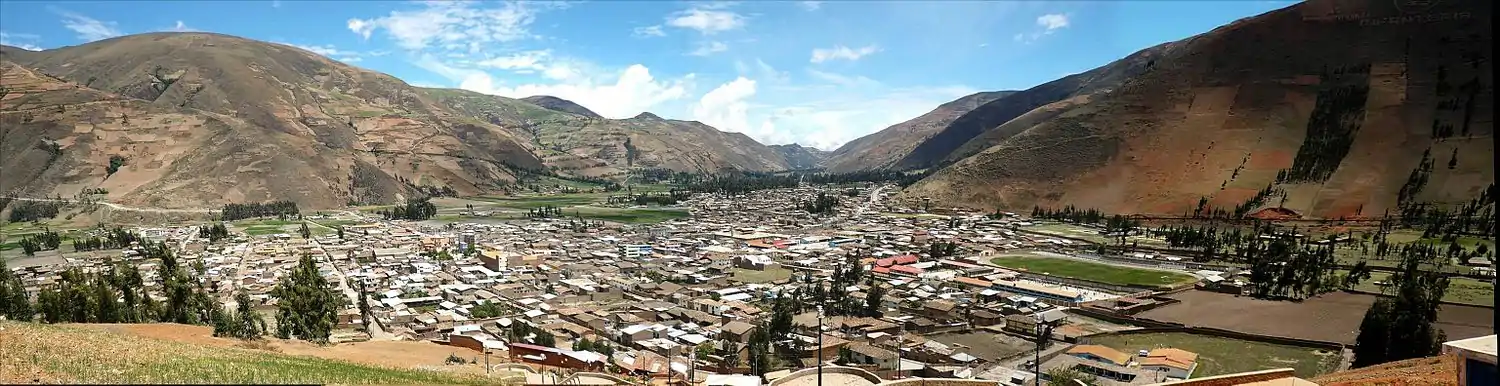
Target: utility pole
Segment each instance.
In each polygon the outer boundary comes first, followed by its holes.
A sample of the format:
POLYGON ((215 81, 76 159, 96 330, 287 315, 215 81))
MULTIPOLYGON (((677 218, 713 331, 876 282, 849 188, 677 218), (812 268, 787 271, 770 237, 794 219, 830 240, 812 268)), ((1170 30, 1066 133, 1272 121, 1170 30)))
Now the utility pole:
POLYGON ((817 362, 818 365, 817 370, 817 386, 822 386, 823 350, 823 321, 824 313, 823 306, 820 304, 817 308, 818 314, 818 328, 816 332, 818 335, 817 344, 818 342, 817 357, 818 355, 817 362))
POLYGON ((904 321, 898 324, 898 331, 896 348, 897 358, 895 372, 895 378, 902 378, 901 370, 903 349, 904 345, 904 321))

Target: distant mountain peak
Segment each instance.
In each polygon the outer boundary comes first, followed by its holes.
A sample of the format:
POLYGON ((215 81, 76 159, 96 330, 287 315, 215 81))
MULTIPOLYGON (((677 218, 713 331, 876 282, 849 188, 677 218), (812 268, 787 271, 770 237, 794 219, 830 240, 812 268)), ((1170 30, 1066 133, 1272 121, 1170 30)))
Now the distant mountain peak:
POLYGON ((639 119, 660 120, 664 119, 650 112, 643 112, 630 119, 639 119))
POLYGON ((522 100, 550 110, 580 115, 593 118, 603 118, 603 117, 583 106, 571 101, 553 96, 543 95, 537 95, 520 99, 522 100))

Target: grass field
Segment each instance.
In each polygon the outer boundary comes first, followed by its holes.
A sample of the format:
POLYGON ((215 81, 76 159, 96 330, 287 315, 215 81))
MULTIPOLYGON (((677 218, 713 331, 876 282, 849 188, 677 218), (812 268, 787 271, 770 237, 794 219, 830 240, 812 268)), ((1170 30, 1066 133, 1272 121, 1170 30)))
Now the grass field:
POLYGON ((1309 378, 1330 372, 1337 367, 1340 356, 1335 352, 1302 347, 1271 344, 1205 335, 1182 333, 1147 333, 1143 334, 1104 335, 1087 338, 1089 343, 1107 346, 1133 355, 1136 351, 1162 347, 1177 348, 1199 354, 1198 367, 1191 376, 1195 378, 1234 373, 1279 368, 1294 368, 1298 377, 1309 378))
MULTIPOLYGON (((1495 288, 1492 283, 1464 277, 1452 277, 1448 288, 1442 300, 1455 303, 1488 306, 1494 305, 1495 288)), ((1371 273, 1371 278, 1357 285, 1354 289, 1376 293, 1382 293, 1380 286, 1374 282, 1388 280, 1389 273, 1376 271, 1371 273)), ((1339 274, 1346 274, 1346 271, 1339 274)))
POLYGON ((747 283, 768 283, 789 278, 791 275, 792 271, 782 267, 778 266, 775 268, 759 271, 749 269, 737 268, 733 269, 733 279, 747 283))
POLYGON ((498 206, 519 209, 532 209, 550 206, 564 208, 602 202, 608 194, 592 193, 575 193, 573 194, 514 196, 484 196, 474 197, 469 199, 494 203, 498 206))
POLYGON ((205 346, 160 340, 79 327, 10 322, 0 322, 0 354, 0 382, 17 383, 38 381, 49 383, 305 383, 456 384, 486 384, 482 377, 429 371, 393 369, 305 356, 294 356, 259 350, 205 346))
POLYGON ((1132 268, 1082 261, 1033 255, 1009 255, 991 259, 992 263, 1002 267, 1059 277, 1079 279, 1114 285, 1148 287, 1166 287, 1196 281, 1194 277, 1185 274, 1162 271, 1132 268))

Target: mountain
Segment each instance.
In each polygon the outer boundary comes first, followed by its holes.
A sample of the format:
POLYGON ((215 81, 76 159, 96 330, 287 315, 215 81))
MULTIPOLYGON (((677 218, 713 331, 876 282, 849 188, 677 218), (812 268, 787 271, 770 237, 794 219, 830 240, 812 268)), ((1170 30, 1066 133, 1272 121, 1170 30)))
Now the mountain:
POLYGON ((551 110, 573 114, 591 118, 602 119, 603 117, 588 109, 571 101, 564 99, 551 96, 541 95, 522 98, 523 101, 551 110))
MULTIPOLYGON (((902 157, 894 166, 899 169, 922 169, 957 160, 984 148, 973 146, 965 147, 970 141, 989 133, 1000 126, 1038 108, 1079 96, 1116 87, 1123 81, 1144 71, 1164 49, 1166 44, 1144 50, 1102 67, 1085 72, 1064 77, 1023 91, 1010 93, 973 108, 958 117, 934 134, 919 143, 902 157)), ((1044 114, 1038 117, 1043 120, 1051 117, 1044 114)), ((985 141, 994 141, 986 137, 985 141)))
POLYGON ((449 187, 463 195, 502 192, 522 177, 544 169, 561 174, 612 175, 634 167, 661 167, 684 171, 732 169, 767 171, 787 168, 777 152, 740 134, 721 132, 700 123, 663 120, 609 120, 552 110, 524 101, 463 91, 412 87, 394 77, 346 65, 295 47, 212 33, 148 33, 37 52, 0 46, 5 94, 0 97, 0 117, 5 123, 0 140, 1 191, 31 196, 72 196, 87 188, 105 188, 110 201, 139 206, 168 208, 215 207, 225 203, 290 199, 307 208, 339 207, 351 203, 392 203, 433 188, 449 187), (111 158, 125 160, 115 173, 108 172, 111 158))
POLYGON ((790 169, 801 170, 820 168, 826 160, 828 156, 827 152, 814 148, 804 147, 798 144, 787 144, 783 145, 771 145, 770 147, 778 153, 783 158, 790 169))
MULTIPOLYGON (((1308 217, 1378 215, 1397 206, 1398 197, 1410 195, 1413 202, 1461 203, 1477 197, 1494 180, 1490 1, 1427 2, 1422 8, 1389 1, 1312 0, 1227 25, 1194 37, 1150 49, 1143 72, 1123 78, 1120 83, 1031 110, 963 144, 977 150, 903 191, 903 199, 928 197, 942 204, 986 209, 1073 205, 1112 212, 1178 214, 1193 212, 1201 198, 1216 208, 1283 206, 1308 217), (1270 186, 1270 198, 1256 194, 1270 186)), ((920 157, 926 163, 940 158, 936 153, 920 157)), ((1004 103, 1025 92, 987 103, 1004 103)))
POLYGON ((894 166, 896 162, 907 155, 918 145, 946 127, 956 119, 978 107, 992 101, 1014 94, 1016 91, 999 91, 972 94, 944 104, 925 114, 847 143, 828 155, 827 167, 829 171, 839 172, 884 169, 894 166))
POLYGON ((776 151, 742 134, 723 132, 699 122, 663 119, 646 111, 632 118, 620 120, 597 118, 545 108, 524 101, 454 89, 423 89, 424 93, 461 116, 513 129, 522 137, 550 170, 563 175, 603 178, 621 178, 632 168, 660 169, 698 173, 714 173, 726 170, 777 171, 788 169, 786 162, 776 151))

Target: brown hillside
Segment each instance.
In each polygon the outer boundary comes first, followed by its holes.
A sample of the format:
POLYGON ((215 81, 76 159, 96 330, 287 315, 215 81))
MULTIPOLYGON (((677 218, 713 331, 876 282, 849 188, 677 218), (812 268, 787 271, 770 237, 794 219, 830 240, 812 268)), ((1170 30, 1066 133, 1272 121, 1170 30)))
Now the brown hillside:
POLYGON ((769 146, 774 150, 778 152, 782 158, 786 160, 789 169, 800 170, 812 169, 821 167, 827 159, 829 153, 815 148, 805 147, 795 144, 775 145, 769 146))
POLYGON ((565 99, 544 95, 522 98, 521 100, 547 109, 562 112, 578 115, 591 118, 602 119, 603 117, 581 105, 565 99))
POLYGON ((224 203, 292 199, 307 208, 328 208, 352 203, 390 203, 419 193, 419 187, 451 187, 461 194, 502 192, 515 181, 516 169, 550 169, 560 173, 599 176, 618 175, 632 167, 660 167, 683 171, 785 170, 785 161, 773 150, 740 134, 722 132, 699 123, 663 120, 610 120, 551 110, 524 101, 457 90, 416 88, 388 75, 352 67, 294 47, 211 33, 148 33, 33 53, 5 46, 0 55, 28 71, 7 72, 0 113, 22 126, 8 125, 1 143, 7 151, 0 158, 7 175, 0 189, 20 189, 30 196, 72 195, 85 188, 106 187, 111 201, 157 207, 214 207, 224 203), (129 159, 120 172, 106 178, 104 170, 112 154, 129 159), (38 144, 45 140, 65 144, 56 160, 38 144))
MULTIPOLYGON (((1275 186, 1287 193, 1283 205, 1307 217, 1328 217, 1379 213, 1395 205, 1397 194, 1429 148, 1436 165, 1419 201, 1466 202, 1493 180, 1493 145, 1490 1, 1442 1, 1425 9, 1399 8, 1387 0, 1314 0, 1240 21, 1171 45, 1141 75, 1129 78, 1122 86, 1049 106, 1048 119, 1016 120, 1001 126, 1012 134, 907 189, 906 198, 931 197, 946 204, 981 208, 1074 205, 1116 212, 1179 214, 1191 211, 1200 198, 1209 198, 1211 205, 1228 208, 1242 203, 1275 181, 1284 168, 1304 177, 1275 186), (1455 168, 1445 167, 1457 149, 1455 168)), ((1273 197, 1261 207, 1282 205, 1282 197, 1273 197)))
POLYGON ((1001 136, 991 133, 995 128, 1018 118, 1031 111, 1069 98, 1112 89, 1126 80, 1147 70, 1161 54, 1170 47, 1171 43, 1145 49, 1101 67, 1083 73, 1071 75, 1022 91, 1011 93, 983 104, 964 113, 903 155, 894 167, 902 169, 919 169, 945 165, 973 154, 1016 133, 1012 129, 1001 136), (987 145, 965 146, 977 141, 987 145))
POLYGON ((831 172, 843 172, 884 169, 892 167, 921 143, 943 130, 962 115, 990 102, 1017 93, 1014 91, 999 91, 972 94, 944 104, 925 114, 847 143, 829 154, 825 166, 831 172))

